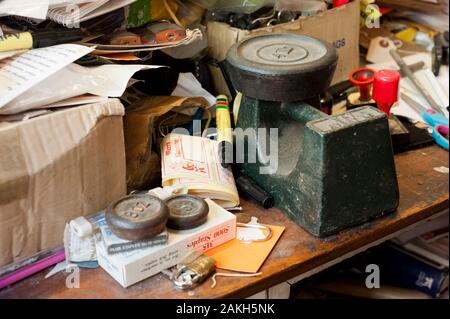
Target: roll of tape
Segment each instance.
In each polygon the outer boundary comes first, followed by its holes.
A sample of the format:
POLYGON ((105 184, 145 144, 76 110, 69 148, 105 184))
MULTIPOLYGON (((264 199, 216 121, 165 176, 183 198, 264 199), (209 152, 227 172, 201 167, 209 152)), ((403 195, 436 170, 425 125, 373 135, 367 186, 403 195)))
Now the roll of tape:
POLYGON ((93 232, 93 227, 92 225, 85 217, 81 216, 71 221, 69 224, 73 233, 80 237, 80 238, 85 237, 92 234, 93 232))

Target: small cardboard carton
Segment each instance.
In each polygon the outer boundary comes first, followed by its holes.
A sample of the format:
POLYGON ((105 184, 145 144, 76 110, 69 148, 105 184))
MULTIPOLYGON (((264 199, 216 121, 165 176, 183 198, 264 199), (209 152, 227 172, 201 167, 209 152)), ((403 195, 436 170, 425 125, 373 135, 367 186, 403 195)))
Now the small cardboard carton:
POLYGON ((229 241, 235 238, 236 234, 236 219, 235 215, 227 211, 209 199, 206 199, 210 209, 206 223, 192 230, 179 231, 169 230, 169 239, 167 245, 152 247, 134 251, 115 254, 108 254, 103 241, 97 241, 97 254, 99 265, 105 270, 117 281, 125 288, 154 275, 179 263, 187 256, 189 252, 196 251, 205 252, 229 241))
POLYGON ((118 99, 110 99, 105 102, 61 110, 28 120, 12 123, 0 122, 0 267, 31 256, 41 251, 54 248, 62 244, 65 224, 78 216, 89 215, 104 209, 112 202, 126 194, 126 172, 124 140, 122 118, 125 110, 118 99))
MULTIPOLYGON (((289 33, 309 35, 330 43, 334 45, 338 51, 339 57, 337 68, 333 80, 333 84, 346 80, 352 70, 358 67, 359 63, 359 47, 360 15, 359 0, 354 0, 345 5, 325 11, 314 16, 302 16, 294 21, 277 25, 260 28, 253 30, 243 30, 229 26, 228 24, 214 21, 208 21, 207 26, 207 32, 209 47, 209 55, 214 58, 220 61, 224 60, 230 47, 234 44, 242 40, 256 35, 276 33, 289 33)), ((211 66, 210 69, 214 82, 214 89, 217 94, 224 94, 229 92, 225 81, 219 68, 211 66)))

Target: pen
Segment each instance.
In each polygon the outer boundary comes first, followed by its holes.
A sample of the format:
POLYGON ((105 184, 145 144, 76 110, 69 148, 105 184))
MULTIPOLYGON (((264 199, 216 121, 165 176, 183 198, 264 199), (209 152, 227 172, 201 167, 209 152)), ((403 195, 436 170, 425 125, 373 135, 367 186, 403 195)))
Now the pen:
POLYGON ((62 31, 56 30, 33 32, 25 32, 10 34, 6 34, 0 37, 0 52, 46 47, 66 43, 76 42, 82 40, 84 36, 83 32, 78 29, 73 30, 64 30, 62 31))
POLYGON ((29 265, 28 265, 0 278, 0 289, 1 289, 19 281, 30 276, 62 261, 65 259, 65 253, 64 248, 53 255, 29 265))

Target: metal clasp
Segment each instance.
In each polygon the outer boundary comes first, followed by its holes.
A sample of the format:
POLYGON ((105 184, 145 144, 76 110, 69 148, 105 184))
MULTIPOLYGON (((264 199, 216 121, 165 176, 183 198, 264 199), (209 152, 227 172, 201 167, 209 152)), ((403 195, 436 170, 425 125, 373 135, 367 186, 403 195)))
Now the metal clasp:
POLYGON ((178 290, 184 290, 191 289, 199 284, 205 280, 211 273, 215 271, 215 262, 212 258, 202 254, 198 258, 188 263, 178 265, 175 274, 173 278, 173 282, 175 286, 178 290))

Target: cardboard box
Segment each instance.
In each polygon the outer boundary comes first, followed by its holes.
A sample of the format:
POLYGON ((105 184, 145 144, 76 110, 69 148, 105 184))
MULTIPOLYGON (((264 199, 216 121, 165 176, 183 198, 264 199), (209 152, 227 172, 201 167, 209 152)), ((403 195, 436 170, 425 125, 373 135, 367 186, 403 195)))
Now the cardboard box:
POLYGON ((0 123, 0 266, 26 258, 40 251, 53 248, 63 243, 64 224, 81 215, 92 214, 104 209, 112 202, 126 193, 126 175, 124 142, 122 119, 124 109, 119 100, 112 99, 105 102, 62 110, 26 121, 14 123, 0 123))
MULTIPOLYGON (((308 17, 303 16, 295 21, 268 27, 256 29, 251 31, 234 28, 224 23, 209 21, 207 24, 207 33, 209 45, 209 55, 214 58, 220 61, 224 60, 230 47, 235 43, 252 36, 268 33, 286 33, 303 34, 315 37, 333 44, 338 49, 339 59, 336 71, 333 80, 333 84, 348 79, 348 76, 352 70, 358 67, 359 63, 359 18, 360 14, 359 5, 359 0, 355 0, 346 5, 329 10, 315 16, 308 17)), ((223 94, 229 92, 221 72, 219 68, 210 66, 210 68, 214 82, 214 88, 217 94, 223 94)))
POLYGON ((117 281, 125 288, 154 275, 179 263, 192 251, 198 251, 205 252, 235 238, 236 234, 236 216, 214 203, 212 200, 206 199, 210 209, 206 223, 192 230, 179 231, 169 230, 169 240, 167 245, 147 248, 130 252, 121 253, 110 255, 107 252, 103 241, 97 241, 97 254, 99 265, 105 270, 117 281))

